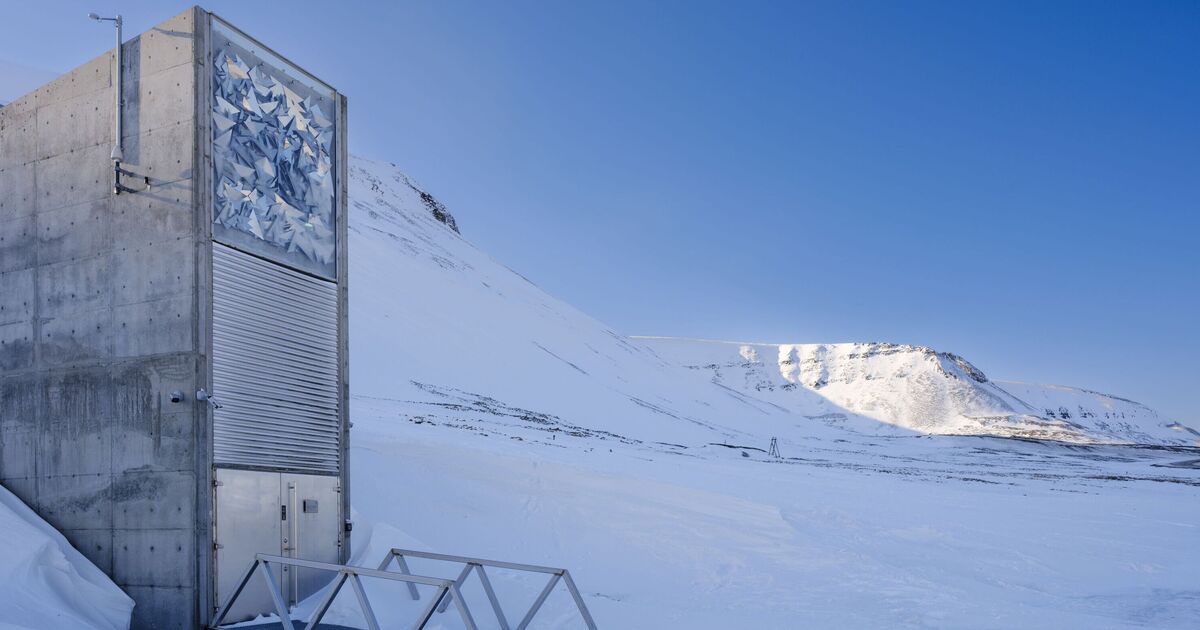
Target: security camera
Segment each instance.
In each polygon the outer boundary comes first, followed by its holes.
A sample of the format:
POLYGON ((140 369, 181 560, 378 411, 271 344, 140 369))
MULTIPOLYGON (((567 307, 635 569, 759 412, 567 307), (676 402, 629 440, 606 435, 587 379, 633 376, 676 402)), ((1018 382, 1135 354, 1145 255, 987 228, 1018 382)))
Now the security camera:
POLYGON ((170 401, 173 403, 178 403, 182 401, 184 396, 183 392, 177 390, 170 393, 170 401))

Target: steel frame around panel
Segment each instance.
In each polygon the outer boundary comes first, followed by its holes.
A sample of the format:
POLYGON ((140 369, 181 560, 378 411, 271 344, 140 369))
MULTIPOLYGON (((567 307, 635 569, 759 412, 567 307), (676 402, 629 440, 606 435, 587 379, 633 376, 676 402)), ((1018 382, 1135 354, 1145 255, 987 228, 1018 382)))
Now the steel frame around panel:
MULTIPOLYGON (((214 21, 258 45, 304 75, 334 92, 336 105, 335 180, 337 224, 338 339, 340 398, 340 458, 341 495, 339 520, 343 523, 340 542, 342 562, 349 560, 350 542, 349 444, 348 277, 348 121, 346 96, 286 57, 216 14, 194 6, 197 38, 196 54, 196 162, 194 171, 197 176, 193 199, 197 228, 197 274, 199 278, 197 308, 201 315, 197 331, 203 350, 197 377, 201 387, 213 392, 212 355, 212 246, 214 242, 212 205, 211 108, 212 55, 211 36, 214 21)), ((206 404, 199 411, 202 424, 197 440, 203 443, 203 455, 196 467, 202 471, 204 506, 197 510, 198 520, 203 517, 208 524, 207 531, 197 531, 202 557, 203 591, 200 604, 217 610, 214 544, 217 537, 216 521, 212 519, 216 488, 213 484, 213 409, 206 404)))
MULTIPOLYGON (((212 354, 212 223, 211 86, 211 24, 208 12, 196 5, 193 9, 194 34, 193 63, 195 68, 193 93, 195 112, 193 180, 193 214, 195 241, 196 291, 196 347, 200 349, 195 389, 212 390, 211 358, 212 354)), ((197 620, 204 620, 217 609, 216 594, 216 561, 215 484, 213 464, 213 434, 211 405, 193 405, 197 416, 196 445, 197 494, 196 519, 198 606, 197 620)))
POLYGON ((254 43, 289 65, 298 72, 332 92, 337 93, 336 89, 326 82, 317 77, 301 67, 290 59, 234 25, 217 14, 209 11, 209 14, 214 21, 219 22, 221 26, 230 30, 236 33, 242 37, 254 43))

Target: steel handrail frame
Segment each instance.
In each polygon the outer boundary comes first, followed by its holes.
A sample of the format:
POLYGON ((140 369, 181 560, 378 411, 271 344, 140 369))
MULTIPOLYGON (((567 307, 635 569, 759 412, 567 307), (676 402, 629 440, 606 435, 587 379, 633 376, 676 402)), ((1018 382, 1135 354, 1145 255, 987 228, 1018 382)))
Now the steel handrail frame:
POLYGON ((266 554, 256 554, 255 558, 231 595, 217 613, 209 625, 210 630, 216 630, 256 571, 261 567, 263 576, 284 630, 296 630, 276 581, 270 565, 275 564, 334 572, 338 574, 306 625, 304 630, 316 630, 337 594, 348 580, 352 585, 369 630, 381 630, 371 607, 359 577, 379 578, 407 583, 411 593, 417 599, 417 584, 437 587, 436 595, 423 610, 414 628, 418 630, 425 628, 440 603, 442 613, 452 599, 468 630, 478 630, 456 581, 345 565, 334 564, 266 554))
MULTIPOLYGON (((394 560, 400 570, 401 575, 413 576, 404 557, 420 558, 462 564, 463 568, 454 582, 454 591, 461 597, 461 588, 472 572, 477 573, 502 630, 512 630, 502 610, 494 590, 484 568, 486 566, 517 571, 550 574, 550 579, 517 626, 517 630, 525 630, 536 615, 560 579, 564 582, 573 599, 582 618, 589 630, 598 630, 596 625, 575 583, 567 569, 509 562, 405 549, 392 548, 377 569, 386 572, 394 560)), ((432 600, 438 612, 444 612, 449 603, 442 594, 432 600)), ((414 583, 409 582, 408 589, 413 600, 419 600, 420 596, 414 583)))

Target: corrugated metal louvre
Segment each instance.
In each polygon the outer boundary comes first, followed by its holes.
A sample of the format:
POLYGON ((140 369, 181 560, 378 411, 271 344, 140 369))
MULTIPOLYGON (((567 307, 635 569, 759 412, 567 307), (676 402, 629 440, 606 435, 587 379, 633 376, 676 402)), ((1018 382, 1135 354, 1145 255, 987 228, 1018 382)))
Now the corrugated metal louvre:
POLYGON ((320 473, 338 473, 340 446, 338 359, 338 297, 337 286, 216 243, 213 247, 213 395, 222 406, 214 411, 214 462, 219 465, 239 465, 320 473))

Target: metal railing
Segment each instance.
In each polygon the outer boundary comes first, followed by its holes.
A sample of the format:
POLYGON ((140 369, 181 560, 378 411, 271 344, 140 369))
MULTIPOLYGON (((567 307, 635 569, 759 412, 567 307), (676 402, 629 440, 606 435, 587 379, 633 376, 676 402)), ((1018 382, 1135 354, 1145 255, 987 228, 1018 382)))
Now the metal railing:
POLYGON ((436 587, 435 595, 423 609, 414 627, 418 629, 425 628, 435 611, 444 612, 450 601, 454 602, 467 630, 478 630, 456 581, 373 569, 341 565, 263 554, 257 554, 253 562, 231 595, 214 617, 209 627, 213 629, 220 628, 221 623, 256 571, 260 569, 282 626, 283 630, 296 630, 272 569, 273 564, 329 571, 338 574, 306 624, 304 630, 315 630, 346 581, 351 583, 369 630, 380 630, 380 626, 375 616, 361 582, 361 577, 378 578, 407 583, 414 599, 418 599, 417 584, 436 587))
MULTIPOLYGON (((512 630, 506 618, 484 567, 491 567, 516 571, 549 574, 551 577, 518 625, 516 630, 525 630, 560 580, 564 582, 584 622, 590 630, 598 630, 568 570, 564 569, 412 550, 392 548, 377 570, 392 575, 402 575, 412 578, 416 577, 409 569, 406 557, 427 559, 462 564, 462 569, 449 590, 461 603, 461 588, 473 571, 477 574, 502 630, 512 630), (397 563, 400 573, 387 571, 393 562, 397 563)), ((450 602, 444 599, 446 590, 442 590, 430 603, 426 611, 444 612, 450 602)), ((413 600, 420 600, 420 595, 416 588, 417 581, 411 580, 407 588, 413 600)), ((460 611, 465 611, 465 604, 460 604, 460 611)))

